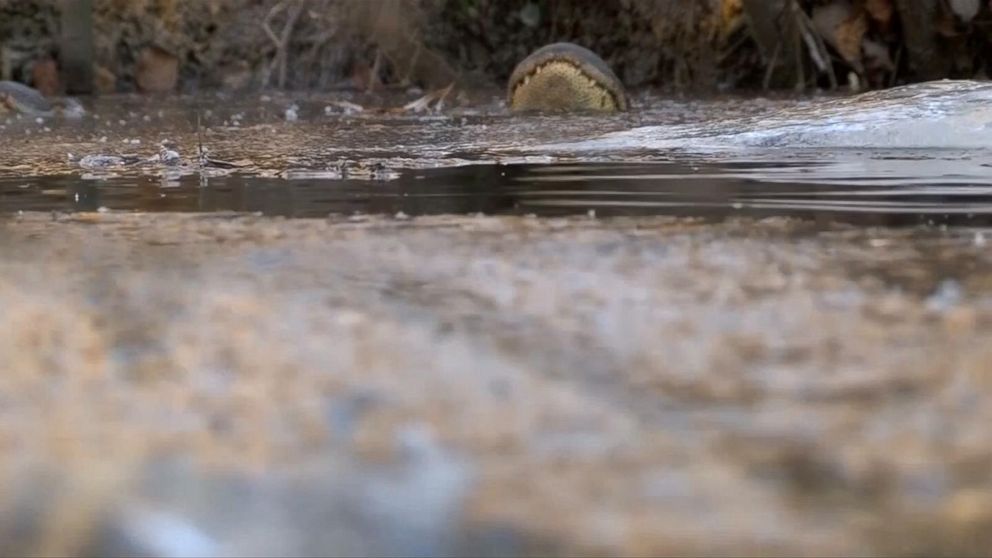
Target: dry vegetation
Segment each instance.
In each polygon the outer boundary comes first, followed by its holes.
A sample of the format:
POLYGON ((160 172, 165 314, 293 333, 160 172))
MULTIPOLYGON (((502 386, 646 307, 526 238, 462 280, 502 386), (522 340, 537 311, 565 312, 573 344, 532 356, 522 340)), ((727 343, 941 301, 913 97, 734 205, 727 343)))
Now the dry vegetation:
MULTIPOLYGON (((177 84, 183 89, 264 87, 311 88, 403 86, 490 85, 505 79, 515 63, 533 49, 554 40, 572 40, 602 53, 629 87, 661 86, 679 90, 723 90, 737 88, 877 88, 905 82, 946 77, 986 77, 990 45, 985 32, 992 20, 992 10, 981 0, 620 0, 613 2, 578 0, 95 0, 97 80, 102 91, 125 91, 141 88, 137 73, 150 70, 140 62, 164 52, 171 58, 162 64, 177 66, 177 84)), ((0 0, 0 78, 38 81, 36 66, 58 56, 58 3, 54 0, 0 0)))

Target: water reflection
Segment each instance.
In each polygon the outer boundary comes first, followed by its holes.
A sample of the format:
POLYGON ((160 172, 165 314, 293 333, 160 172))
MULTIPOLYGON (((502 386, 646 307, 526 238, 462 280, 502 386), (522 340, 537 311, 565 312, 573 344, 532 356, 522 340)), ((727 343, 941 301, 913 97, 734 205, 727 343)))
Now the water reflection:
POLYGON ((827 157, 788 160, 706 161, 691 159, 650 163, 516 164, 484 164, 447 168, 406 170, 385 180, 337 178, 312 169, 289 174, 290 179, 235 175, 205 179, 193 174, 164 181, 154 177, 44 177, 0 180, 0 211, 38 210, 93 211, 102 207, 117 210, 200 212, 235 211, 294 217, 321 217, 331 213, 406 214, 534 214, 547 216, 592 213, 598 216, 663 214, 720 219, 735 215, 817 217, 877 224, 943 223, 980 225, 992 222, 992 183, 987 157, 960 154, 926 155, 906 152, 901 158, 891 152, 834 154, 827 157))

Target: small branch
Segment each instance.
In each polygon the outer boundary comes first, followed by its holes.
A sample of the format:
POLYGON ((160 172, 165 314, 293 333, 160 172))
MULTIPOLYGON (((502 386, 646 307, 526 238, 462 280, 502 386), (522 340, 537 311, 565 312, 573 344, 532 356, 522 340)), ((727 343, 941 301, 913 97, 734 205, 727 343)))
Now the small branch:
POLYGON ((800 8, 794 4, 797 19, 799 23, 800 32, 814 62, 821 71, 826 73, 830 83, 831 89, 836 89, 838 85, 837 79, 825 44, 819 34, 815 32, 812 22, 807 14, 800 8))
POLYGON ((286 21, 278 37, 272 27, 272 22, 276 15, 287 9, 288 0, 283 0, 271 8, 262 22, 262 28, 275 47, 276 51, 264 81, 264 86, 268 86, 273 69, 278 71, 278 88, 285 88, 288 68, 287 60, 288 56, 288 49, 293 29, 304 8, 304 3, 295 0, 289 9, 286 21))
POLYGON ((196 117, 197 150, 197 162, 201 170, 205 164, 207 158, 203 147, 203 143, 201 121, 201 114, 199 110, 197 110, 196 117))
POLYGON ((899 68, 903 54, 904 50, 904 45, 901 43, 899 47, 898 47, 893 65, 893 70, 889 80, 888 87, 892 88, 895 84, 898 76, 899 68))
POLYGON ((288 66, 287 62, 289 43, 296 23, 303 11, 303 2, 297 2, 291 10, 287 21, 284 27, 281 42, 281 47, 279 52, 281 59, 280 63, 279 84, 279 88, 285 88, 288 66))
POLYGON ((775 68, 778 62, 779 55, 781 48, 781 42, 776 44, 776 45, 766 70, 763 82, 763 89, 767 91, 770 87, 775 68))

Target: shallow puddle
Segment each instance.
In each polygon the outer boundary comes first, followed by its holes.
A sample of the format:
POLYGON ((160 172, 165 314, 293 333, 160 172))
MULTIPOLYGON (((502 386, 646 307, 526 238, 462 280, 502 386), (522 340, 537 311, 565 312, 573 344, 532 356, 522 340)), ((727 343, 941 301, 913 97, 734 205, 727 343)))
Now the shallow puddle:
POLYGON ((0 179, 0 212, 118 210, 200 212, 231 211, 293 217, 322 217, 331 214, 373 214, 396 215, 464 214, 560 216, 582 214, 601 216, 667 215, 709 218, 786 216, 823 218, 874 225, 939 224, 982 226, 992 222, 992 156, 950 152, 936 155, 910 152, 859 152, 793 155, 787 160, 775 160, 768 154, 756 160, 709 162, 689 158, 650 163, 481 164, 429 169, 289 169, 276 178, 236 174, 208 177, 196 173, 174 176, 50 176, 0 179))
POLYGON ((400 94, 380 97, 334 94, 182 97, 160 100, 128 96, 87 101, 88 113, 80 119, 35 119, 8 117, 0 123, 0 212, 124 210, 197 212, 232 211, 296 217, 321 217, 331 214, 401 214, 582 215, 669 215, 707 218, 789 216, 885 225, 916 224, 985 225, 992 210, 992 124, 986 110, 992 87, 979 82, 961 81, 923 84, 852 97, 805 99, 743 99, 674 100, 641 95, 631 112, 613 116, 511 115, 494 92, 440 112, 414 113, 401 109, 411 101, 400 94))

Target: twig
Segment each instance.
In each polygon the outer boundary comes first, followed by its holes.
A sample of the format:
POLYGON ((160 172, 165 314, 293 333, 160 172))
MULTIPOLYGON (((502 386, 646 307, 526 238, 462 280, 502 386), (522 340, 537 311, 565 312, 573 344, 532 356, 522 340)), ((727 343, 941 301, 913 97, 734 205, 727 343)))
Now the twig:
POLYGON ((727 34, 728 40, 736 34, 740 35, 738 38, 721 50, 717 58, 716 62, 718 65, 726 62, 728 58, 738 50, 752 38, 748 32, 738 33, 738 31, 744 27, 741 23, 733 32, 727 34))
POLYGON ((825 44, 819 34, 813 30, 813 24, 808 15, 797 5, 793 4, 797 19, 800 24, 800 30, 804 41, 810 52, 810 56, 819 69, 827 74, 831 89, 836 89, 838 85, 837 80, 830 57, 825 44))
MULTIPOLYGON (((331 29, 320 32, 316 37, 309 37, 304 40, 311 45, 305 57, 305 63, 304 67, 310 68, 319 65, 317 61, 320 56, 320 53, 328 42, 336 36, 336 29, 331 29)), ((311 80, 308 80, 307 84, 312 87, 315 83, 311 80)), ((321 86, 319 78, 316 85, 321 86)))
POLYGON ((398 112, 412 112, 417 113, 429 109, 431 104, 434 103, 434 112, 440 112, 443 107, 444 101, 454 88, 455 82, 453 82, 446 87, 432 91, 415 100, 408 103, 398 110, 398 112))
POLYGON ((441 112, 443 109, 445 101, 454 88, 455 82, 451 82, 447 87, 442 90, 435 106, 435 112, 441 112))
POLYGON ((904 49, 904 45, 901 43, 896 52, 896 56, 893 65, 893 70, 889 80, 888 87, 892 87, 895 85, 897 78, 900 64, 904 49))
POLYGON ((765 75, 763 81, 763 90, 769 90, 771 82, 778 59, 781 48, 781 40, 777 42, 768 66, 766 69, 765 75))
POLYGON ((411 82, 411 78, 413 74, 420 56, 422 48, 422 44, 420 41, 416 41, 414 52, 407 66, 407 69, 402 79, 402 86, 408 86, 411 82))
POLYGON ((296 23, 303 11, 304 6, 303 2, 293 2, 281 32, 281 36, 277 36, 271 26, 272 21, 277 14, 286 9, 287 0, 283 0, 272 7, 262 22, 262 29, 277 48, 265 80, 265 86, 267 86, 273 69, 278 69, 278 88, 285 88, 288 68, 287 62, 288 54, 288 46, 296 23))
POLYGON ((279 45, 279 39, 271 28, 271 21, 277 14, 285 8, 285 2, 279 2, 272 7, 264 18, 263 17, 262 26, 263 30, 277 48, 279 45))
POLYGON ((287 60, 288 56, 288 49, 293 29, 297 21, 303 10, 303 3, 297 2, 294 6, 283 29, 280 52, 281 57, 279 79, 279 87, 284 88, 285 86, 288 68, 287 60))
POLYGON ((200 167, 202 169, 206 161, 206 157, 203 146, 201 119, 201 114, 199 110, 197 110, 196 117, 197 150, 197 160, 200 167))
POLYGON ((379 76, 381 69, 383 54, 382 49, 377 47, 372 67, 369 72, 369 77, 368 82, 366 85, 366 93, 372 92, 381 82, 379 76))
POLYGON ((285 2, 279 2, 272 7, 262 21, 262 29, 276 48, 276 54, 266 71, 265 77, 263 81, 263 87, 268 87, 272 71, 276 63, 279 59, 280 41, 271 27, 271 21, 277 14, 285 8, 285 2))

